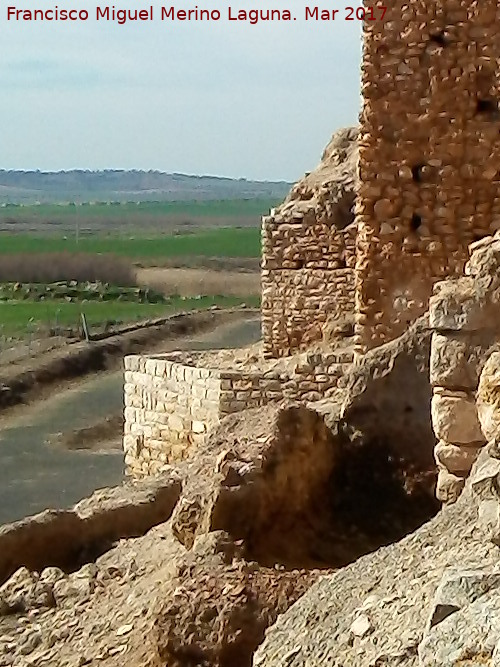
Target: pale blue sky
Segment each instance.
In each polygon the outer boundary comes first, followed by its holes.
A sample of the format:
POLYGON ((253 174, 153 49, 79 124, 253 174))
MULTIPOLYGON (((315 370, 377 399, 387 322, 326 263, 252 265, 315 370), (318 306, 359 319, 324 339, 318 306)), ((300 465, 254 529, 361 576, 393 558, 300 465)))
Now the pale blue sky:
MULTIPOLYGON (((0 91, 0 168, 54 170, 76 168, 135 168, 258 179, 296 179, 316 165, 323 148, 335 128, 356 123, 359 110, 359 72, 361 41, 359 23, 340 19, 327 23, 304 21, 304 4, 299 0, 263 0, 259 3, 236 0, 231 7, 291 9, 297 21, 251 25, 226 21, 228 4, 215 0, 197 7, 221 9, 222 17, 218 23, 175 23, 159 20, 161 4, 155 4, 156 21, 123 25, 95 21, 95 0, 19 1, 18 8, 51 7, 88 9, 91 18, 85 23, 15 23, 6 21, 6 5, 15 5, 16 0, 7 0, 0 9, 0 91)), ((148 1, 121 0, 115 7, 149 7, 148 1)), ((179 9, 196 6, 185 2, 176 5, 179 9)))

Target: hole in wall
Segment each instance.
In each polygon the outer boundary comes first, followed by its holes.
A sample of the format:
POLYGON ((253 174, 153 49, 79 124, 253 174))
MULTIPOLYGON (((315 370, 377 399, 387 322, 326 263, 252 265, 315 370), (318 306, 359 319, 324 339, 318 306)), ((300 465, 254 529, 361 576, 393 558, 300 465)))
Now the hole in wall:
MULTIPOLYGON (((377 548, 400 539, 417 528, 435 514, 439 506, 434 496, 435 472, 430 452, 425 464, 416 460, 409 452, 405 455, 388 439, 353 432, 347 424, 340 423, 338 433, 331 433, 320 415, 304 414, 305 409, 294 407, 281 413, 278 425, 280 440, 275 441, 273 454, 270 450, 259 476, 246 486, 240 486, 238 491, 220 494, 212 518, 212 527, 228 532, 234 539, 243 540, 246 558, 269 567, 279 563, 288 569, 340 567, 377 548)), ((434 442, 433 437, 425 446, 432 450, 434 442)))
POLYGON ((423 172, 425 166, 427 166, 423 163, 418 163, 420 164, 417 164, 411 168, 413 181, 418 183, 422 182, 423 178, 423 172))
POLYGON ((497 101, 490 98, 478 98, 476 105, 476 114, 479 115, 487 116, 491 118, 499 118, 500 114, 497 101))
POLYGON ((449 42, 448 42, 445 31, 443 30, 436 33, 431 34, 430 36, 430 40, 429 41, 434 44, 436 44, 442 47, 443 47, 447 46, 449 42))
POLYGON ((304 260, 296 260, 296 267, 297 269, 301 269, 304 268, 304 264, 305 264, 304 260))
POLYGON ((410 229, 414 232, 415 232, 421 227, 422 223, 422 219, 420 215, 416 213, 414 213, 411 219, 410 224, 410 229))

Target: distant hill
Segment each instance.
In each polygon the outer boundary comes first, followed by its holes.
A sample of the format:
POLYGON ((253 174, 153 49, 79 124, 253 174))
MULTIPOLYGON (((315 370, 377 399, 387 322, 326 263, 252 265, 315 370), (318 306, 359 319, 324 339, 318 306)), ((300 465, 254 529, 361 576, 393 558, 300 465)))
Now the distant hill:
POLYGON ((0 170, 0 203, 28 204, 41 203, 128 201, 132 202, 147 201, 246 199, 262 198, 279 200, 285 197, 292 185, 284 181, 273 182, 205 176, 197 176, 174 173, 170 174, 158 171, 115 170, 95 171, 77 170, 54 172, 0 170))

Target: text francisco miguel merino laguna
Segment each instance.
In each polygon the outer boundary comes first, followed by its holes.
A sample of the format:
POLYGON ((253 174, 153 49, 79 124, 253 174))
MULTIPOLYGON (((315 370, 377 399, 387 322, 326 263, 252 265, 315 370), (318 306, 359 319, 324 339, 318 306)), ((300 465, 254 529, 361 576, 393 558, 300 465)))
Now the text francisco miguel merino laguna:
MULTIPOLYGON (((90 11, 86 9, 66 9, 56 5, 52 8, 42 9, 29 9, 12 6, 6 6, 7 13, 6 17, 8 21, 25 22, 39 21, 74 22, 86 22, 93 17, 97 21, 111 21, 122 25, 129 22, 152 21, 158 17, 161 21, 194 21, 198 22, 226 20, 233 21, 242 21, 253 24, 263 21, 292 21, 297 19, 289 9, 236 9, 229 6, 222 11, 218 9, 202 9, 197 6, 189 9, 178 9, 174 6, 149 7, 140 9, 119 9, 114 6, 97 6, 90 11)), ((330 21, 336 19, 355 20, 354 16, 355 8, 347 6, 346 10, 350 10, 353 17, 342 16, 341 10, 333 9, 323 9, 316 6, 304 7, 306 20, 321 21, 330 21)), ((370 20, 376 20, 380 17, 374 17, 370 20)), ((362 17, 355 16, 358 20, 362 17)))

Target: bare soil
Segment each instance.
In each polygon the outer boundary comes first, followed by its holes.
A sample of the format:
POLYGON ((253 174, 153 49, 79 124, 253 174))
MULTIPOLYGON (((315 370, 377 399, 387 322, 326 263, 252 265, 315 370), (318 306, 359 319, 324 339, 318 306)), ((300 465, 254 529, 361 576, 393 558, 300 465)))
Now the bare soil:
POLYGON ((98 450, 121 450, 122 446, 122 438, 124 421, 123 410, 99 420, 88 426, 74 430, 70 432, 56 434, 50 437, 48 444, 73 450, 83 449, 98 450))
POLYGON ((260 273, 260 257, 207 257, 199 255, 187 256, 152 258, 135 262, 135 266, 139 268, 148 268, 152 267, 165 268, 173 268, 200 269, 218 271, 249 272, 260 273))

